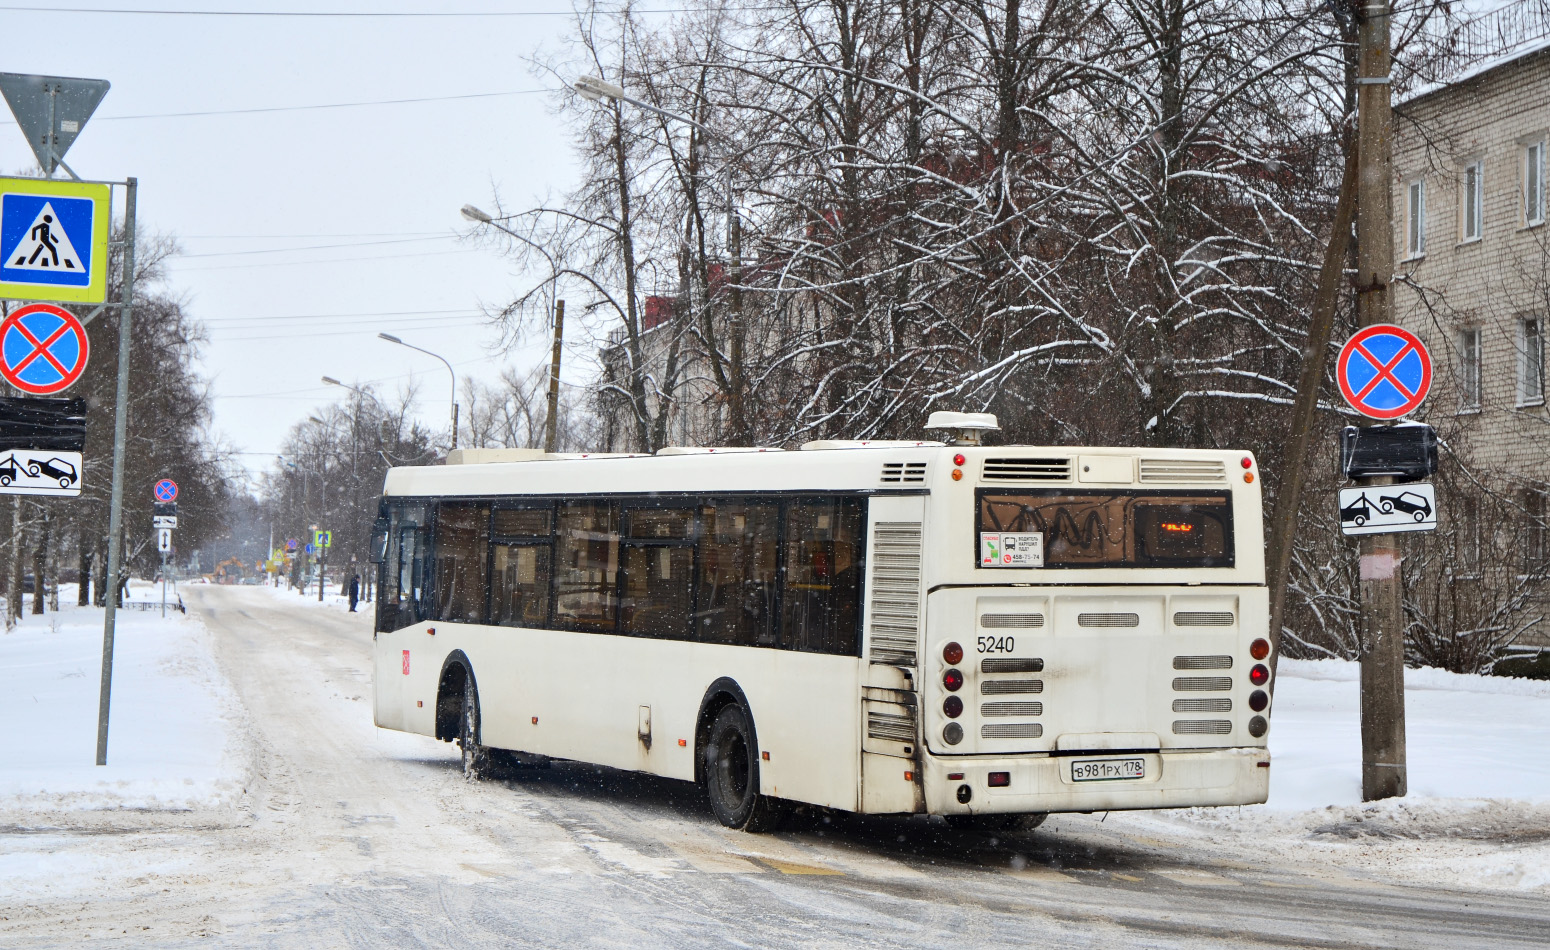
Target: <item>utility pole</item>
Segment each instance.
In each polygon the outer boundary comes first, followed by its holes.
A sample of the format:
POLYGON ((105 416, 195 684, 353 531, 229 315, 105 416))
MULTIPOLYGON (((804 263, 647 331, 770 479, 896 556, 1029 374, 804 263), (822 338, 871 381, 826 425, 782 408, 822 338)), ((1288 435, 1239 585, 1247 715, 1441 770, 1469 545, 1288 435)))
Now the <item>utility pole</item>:
MULTIPOLYGON (((1403 796, 1407 793, 1405 722, 1403 619, 1399 540, 1395 533, 1363 535, 1360 539, 1360 592, 1362 784, 1364 802, 1403 796)), ((1358 111, 1357 314, 1360 326, 1391 323, 1393 303, 1390 286, 1394 270, 1392 206, 1390 0, 1365 0, 1359 15, 1358 111)), ((1394 483, 1391 477, 1364 478, 1363 483, 1375 487, 1394 483)))
POLYGON ((559 381, 562 353, 563 328, 565 301, 561 299, 556 301, 554 314, 553 345, 548 395, 548 410, 544 448, 545 453, 556 452, 559 381))

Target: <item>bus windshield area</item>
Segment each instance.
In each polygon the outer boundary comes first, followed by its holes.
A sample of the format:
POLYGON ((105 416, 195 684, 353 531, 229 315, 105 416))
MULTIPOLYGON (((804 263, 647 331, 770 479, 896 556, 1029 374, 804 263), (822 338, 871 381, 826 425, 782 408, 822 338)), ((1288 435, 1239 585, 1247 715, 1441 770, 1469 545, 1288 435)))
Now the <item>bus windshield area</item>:
POLYGON ((1078 493, 1058 490, 981 490, 978 499, 978 529, 981 548, 988 538, 1017 538, 1024 544, 1043 545, 1043 560, 1026 565, 1050 568, 1135 567, 1232 567, 1234 562, 1230 492, 1139 491, 1078 493))

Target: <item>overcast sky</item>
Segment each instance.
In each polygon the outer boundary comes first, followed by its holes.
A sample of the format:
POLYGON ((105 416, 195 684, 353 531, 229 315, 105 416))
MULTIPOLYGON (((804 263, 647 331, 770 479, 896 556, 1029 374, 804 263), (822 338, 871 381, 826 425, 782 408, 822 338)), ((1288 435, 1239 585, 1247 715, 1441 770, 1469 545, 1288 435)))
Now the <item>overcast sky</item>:
MULTIPOLYGON (((459 374, 493 378, 504 364, 527 369, 546 358, 541 340, 523 351, 494 353, 480 306, 501 303, 519 282, 495 251, 458 240, 468 226, 457 211, 465 203, 488 206, 496 189, 510 206, 562 191, 572 182, 573 153, 543 89, 556 81, 532 75, 527 58, 569 30, 569 16, 387 17, 241 16, 28 12, 0 2, 0 32, 7 38, 0 71, 108 79, 112 89, 65 159, 84 179, 138 178, 140 227, 176 236, 185 252, 170 268, 171 284, 212 337, 201 362, 215 389, 215 429, 243 451, 250 469, 266 468, 290 425, 344 392, 319 382, 324 374, 391 393, 412 375, 421 382, 420 415, 429 425, 448 426, 450 381, 440 362, 375 338, 382 329, 446 357, 459 374), (427 102, 176 117, 145 116, 489 94, 517 93, 427 102)), ((81 6, 101 9, 563 12, 564 0, 359 2, 352 0, 145 2, 82 0, 81 6)), ((37 166, 15 124, 0 125, 0 172, 10 174, 37 166)), ((578 375, 586 354, 571 351, 578 375)))

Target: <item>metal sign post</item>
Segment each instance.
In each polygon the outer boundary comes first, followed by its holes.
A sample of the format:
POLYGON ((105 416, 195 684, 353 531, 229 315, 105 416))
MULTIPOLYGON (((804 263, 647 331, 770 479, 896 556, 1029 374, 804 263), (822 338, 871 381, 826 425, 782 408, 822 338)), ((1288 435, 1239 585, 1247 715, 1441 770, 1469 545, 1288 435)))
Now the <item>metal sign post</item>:
POLYGON ((96 758, 96 765, 106 765, 117 597, 120 585, 123 514, 123 489, 127 432, 127 420, 134 271, 137 179, 129 178, 126 183, 125 231, 122 299, 119 318, 118 365, 115 410, 114 458, 111 493, 107 577, 111 588, 106 599, 96 758))

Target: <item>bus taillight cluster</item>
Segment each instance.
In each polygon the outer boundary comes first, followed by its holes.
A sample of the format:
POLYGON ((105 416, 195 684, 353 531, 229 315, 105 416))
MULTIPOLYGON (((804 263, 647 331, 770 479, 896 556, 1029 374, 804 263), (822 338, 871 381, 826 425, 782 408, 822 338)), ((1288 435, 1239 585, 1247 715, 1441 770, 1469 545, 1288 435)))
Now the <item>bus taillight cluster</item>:
MULTIPOLYGON (((1248 700, 1249 707, 1256 713, 1261 713, 1268 707, 1270 698, 1267 691, 1263 689, 1254 689, 1248 700)), ((1270 678, 1270 671, 1264 663, 1260 662, 1255 664, 1250 670, 1249 677, 1252 684, 1258 687, 1266 686, 1270 678)), ((1249 652, 1255 661, 1264 661, 1269 655, 1271 647, 1267 639, 1259 638, 1251 643, 1249 652)), ((1255 715, 1249 720, 1247 728, 1251 736, 1255 738, 1263 737, 1268 730, 1268 721, 1263 715, 1255 715)))
MULTIPOLYGON (((955 666, 963 660, 964 654, 963 647, 955 641, 944 645, 942 653, 944 660, 951 666, 943 674, 943 687, 951 693, 956 693, 964 684, 964 674, 955 666)), ((943 702, 943 712, 948 718, 955 719, 963 713, 964 707, 963 699, 955 695, 949 695, 943 702)), ((950 745, 955 745, 962 741, 964 734, 963 726, 956 722, 949 722, 943 730, 943 740, 950 745)))

